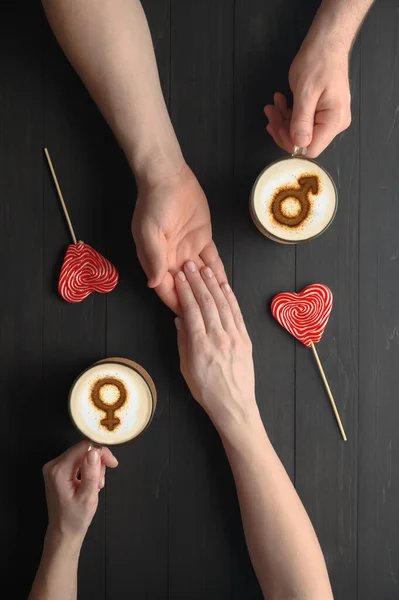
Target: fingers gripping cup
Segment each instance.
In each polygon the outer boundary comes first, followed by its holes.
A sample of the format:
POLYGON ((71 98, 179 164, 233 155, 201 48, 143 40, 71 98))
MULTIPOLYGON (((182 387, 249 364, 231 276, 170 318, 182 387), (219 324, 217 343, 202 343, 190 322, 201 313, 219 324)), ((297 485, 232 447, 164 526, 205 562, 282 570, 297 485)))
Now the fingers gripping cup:
POLYGON ((94 364, 80 374, 72 385, 69 396, 69 408, 71 419, 81 434, 92 442, 99 445, 112 445, 125 443, 137 437, 148 427, 154 414, 156 403, 156 389, 153 381, 148 373, 138 364, 127 359, 119 358, 109 358, 94 364))
POLYGON ((314 161, 304 157, 304 152, 300 153, 295 152, 291 157, 279 160, 269 165, 260 173, 251 191, 250 204, 250 210, 252 218, 257 228, 267 237, 280 243, 293 244, 313 239, 325 231, 334 219, 337 208, 337 192, 336 187, 331 177, 326 170, 314 161))

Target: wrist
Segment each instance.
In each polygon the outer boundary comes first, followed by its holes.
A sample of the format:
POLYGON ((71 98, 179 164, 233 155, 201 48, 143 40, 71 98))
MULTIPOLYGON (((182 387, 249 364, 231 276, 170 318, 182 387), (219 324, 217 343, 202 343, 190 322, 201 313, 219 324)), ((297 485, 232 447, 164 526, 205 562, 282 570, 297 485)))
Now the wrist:
POLYGON ((128 156, 128 160, 133 172, 138 186, 141 187, 151 187, 177 175, 184 169, 185 163, 180 147, 176 138, 164 143, 162 140, 156 140, 145 147, 135 151, 133 150, 128 156))
POLYGON ((270 444, 268 436, 259 413, 253 416, 243 423, 238 424, 230 422, 229 425, 218 429, 222 442, 228 455, 232 452, 246 455, 249 454, 251 455, 255 448, 263 447, 266 444, 270 444))
POLYGON ((248 402, 246 407, 227 411, 223 414, 211 418, 222 439, 234 443, 235 441, 252 434, 261 432, 265 433, 265 431, 256 402, 255 397, 248 402))
POLYGON ((301 49, 313 54, 329 54, 332 58, 336 57, 341 60, 348 60, 352 45, 356 35, 356 29, 348 25, 342 14, 342 11, 336 13, 324 11, 321 9, 317 14, 302 45, 301 49))
POLYGON ((44 544, 46 550, 52 554, 57 551, 78 557, 85 537, 85 533, 75 533, 64 531, 62 529, 49 525, 46 532, 44 544))

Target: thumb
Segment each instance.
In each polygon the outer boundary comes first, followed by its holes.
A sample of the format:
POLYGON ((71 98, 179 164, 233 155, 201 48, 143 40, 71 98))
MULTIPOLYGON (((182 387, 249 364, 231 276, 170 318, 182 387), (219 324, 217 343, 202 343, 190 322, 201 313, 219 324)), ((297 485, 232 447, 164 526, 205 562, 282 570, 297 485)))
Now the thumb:
POLYGON ((101 473, 101 459, 99 450, 95 448, 91 448, 85 455, 82 461, 80 469, 81 481, 79 488, 79 494, 88 496, 95 495, 97 496, 100 485, 101 473))
POLYGON ((163 235, 159 237, 148 232, 146 236, 142 241, 141 247, 138 247, 138 256, 142 266, 148 278, 148 285, 150 288, 154 288, 160 285, 168 270, 166 241, 163 235))
POLYGON ((318 100, 318 96, 314 94, 313 96, 305 95, 299 91, 300 92, 294 93, 294 99, 292 115, 290 126, 290 132, 292 141, 294 145, 303 148, 308 147, 312 140, 316 109, 318 100))

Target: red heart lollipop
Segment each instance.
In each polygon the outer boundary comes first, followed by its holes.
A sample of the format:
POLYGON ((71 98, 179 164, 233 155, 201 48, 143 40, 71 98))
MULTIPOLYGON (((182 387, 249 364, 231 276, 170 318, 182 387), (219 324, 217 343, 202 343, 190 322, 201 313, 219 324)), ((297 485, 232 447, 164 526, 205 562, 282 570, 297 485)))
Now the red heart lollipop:
POLYGON ((81 241, 77 240, 71 221, 59 184, 47 147, 44 151, 65 216, 74 243, 68 246, 64 259, 59 279, 58 289, 61 296, 67 301, 71 303, 81 302, 83 300, 93 292, 107 293, 114 289, 118 282, 118 273, 114 266, 104 257, 90 246, 81 241))
POLYGON ((59 279, 58 290, 63 299, 71 303, 79 302, 83 300, 93 292, 107 293, 113 290, 118 282, 118 273, 114 266, 103 256, 86 243, 80 241, 75 244, 69 245, 64 259, 59 279))
POLYGON ((275 296, 271 305, 272 313, 275 319, 297 339, 312 349, 332 406, 343 440, 347 439, 334 399, 323 369, 314 344, 320 341, 328 321, 332 308, 333 298, 331 290, 323 284, 314 284, 308 286, 298 293, 281 293, 275 296))
POLYGON ((281 293, 275 296, 271 305, 272 314, 277 321, 295 337, 305 345, 311 347, 313 343, 319 342, 327 324, 331 312, 333 299, 331 290, 326 286, 322 284, 314 284, 308 286, 298 293, 281 293))

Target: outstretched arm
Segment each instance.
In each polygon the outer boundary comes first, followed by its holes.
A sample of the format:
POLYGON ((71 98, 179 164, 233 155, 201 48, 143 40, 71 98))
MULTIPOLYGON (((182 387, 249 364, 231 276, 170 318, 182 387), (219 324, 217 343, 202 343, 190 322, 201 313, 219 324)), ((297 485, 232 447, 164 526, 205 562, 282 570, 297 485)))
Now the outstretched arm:
POLYGON ((43 0, 43 5, 50 24, 59 43, 111 127, 136 175, 154 181, 178 172, 181 168, 183 159, 165 104, 161 89, 151 37, 146 18, 140 2, 136 0, 43 0))
POLYGON ((289 81, 294 100, 292 112, 288 107, 285 96, 277 92, 274 97, 274 104, 265 106, 265 113, 269 120, 267 130, 279 146, 288 152, 292 152, 294 145, 301 147, 308 147, 308 155, 315 158, 325 149, 338 133, 342 132, 350 125, 351 117, 349 77, 348 73, 350 52, 357 34, 364 19, 374 0, 323 0, 306 37, 290 68, 289 81))
POLYGON ((133 233, 140 262, 148 278, 149 286, 154 288, 165 303, 177 313, 179 309, 171 273, 175 273, 190 256, 200 265, 211 264, 221 282, 225 279, 224 269, 213 242, 208 204, 200 185, 184 160, 164 102, 151 38, 146 18, 139 0, 42 0, 50 24, 61 46, 108 122, 125 153, 135 175, 138 187, 138 197, 133 222, 133 233))
POLYGON ((305 510, 284 468, 274 450, 263 426, 256 403, 251 343, 236 299, 228 284, 220 287, 209 267, 198 271, 193 262, 189 262, 175 279, 184 317, 176 319, 182 373, 194 397, 207 412, 220 434, 236 483, 247 544, 253 565, 265 597, 272 600, 332 600, 332 594, 324 559, 315 533, 305 510))
POLYGON ((108 449, 104 448, 100 451, 96 449, 88 450, 88 442, 81 442, 44 466, 43 471, 45 482, 49 521, 41 560, 28 600, 77 600, 77 574, 80 551, 88 528, 97 508, 99 491, 104 487, 106 466, 113 468, 119 463, 108 449), (78 471, 81 477, 77 479, 78 471))

